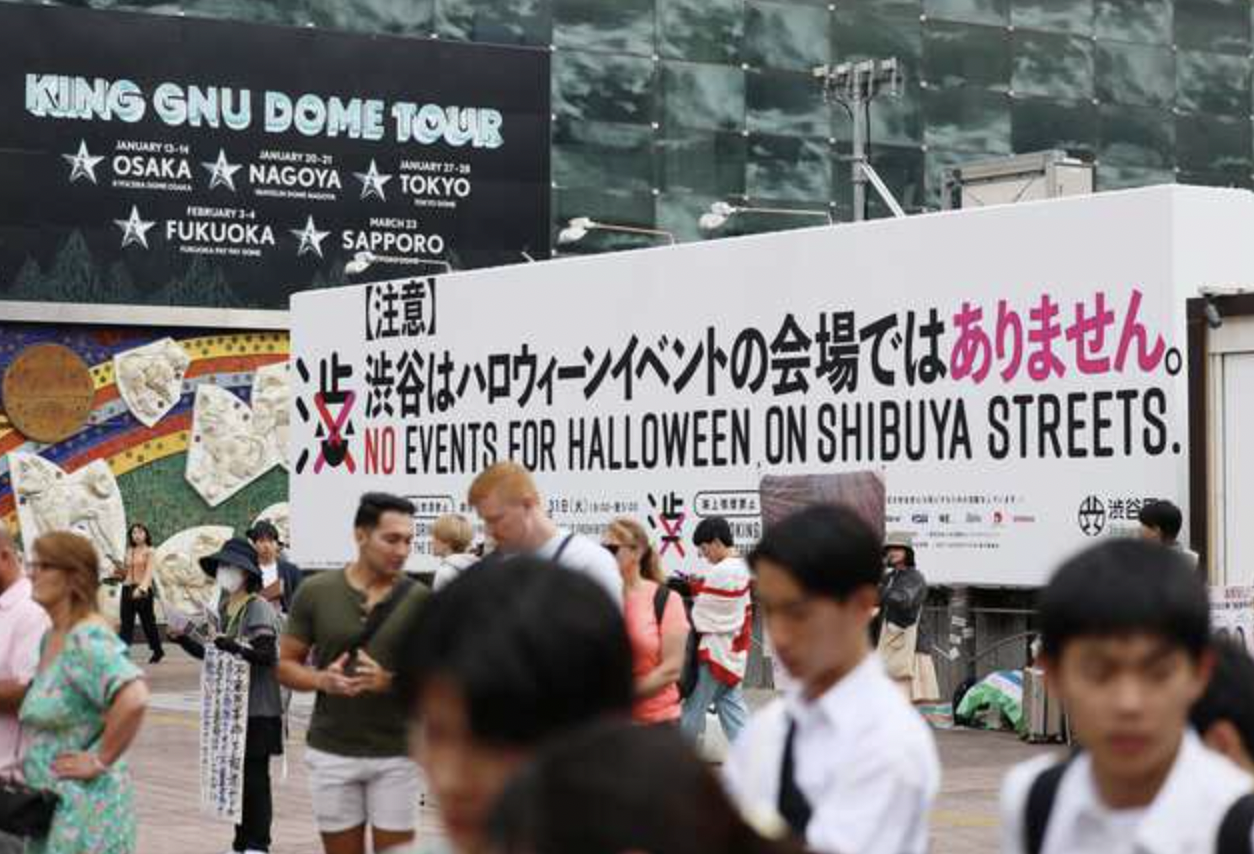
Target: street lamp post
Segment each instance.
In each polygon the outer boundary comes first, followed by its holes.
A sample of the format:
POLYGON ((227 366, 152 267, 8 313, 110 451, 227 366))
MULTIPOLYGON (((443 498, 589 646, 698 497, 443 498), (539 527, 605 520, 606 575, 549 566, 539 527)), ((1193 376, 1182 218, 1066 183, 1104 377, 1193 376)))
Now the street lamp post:
POLYGON ((899 61, 895 58, 880 60, 871 60, 814 67, 812 74, 822 84, 825 102, 839 104, 849 112, 853 122, 852 163, 853 212, 855 222, 866 219, 867 207, 866 183, 870 183, 896 217, 904 217, 905 213, 869 161, 867 149, 869 138, 870 104, 880 93, 895 97, 901 94, 904 79, 899 61))
POLYGON ((345 274, 355 276, 366 272, 372 266, 377 263, 387 263, 409 265, 428 265, 441 267, 445 273, 453 273, 454 269, 451 263, 442 259, 428 259, 394 256, 379 256, 367 251, 355 253, 354 258, 345 264, 344 270, 345 274))

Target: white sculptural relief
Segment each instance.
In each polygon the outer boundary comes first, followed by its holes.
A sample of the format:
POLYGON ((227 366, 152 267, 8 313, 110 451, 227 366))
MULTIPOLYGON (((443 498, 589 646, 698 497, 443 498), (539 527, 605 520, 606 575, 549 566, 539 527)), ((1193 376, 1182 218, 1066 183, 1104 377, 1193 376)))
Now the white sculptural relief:
POLYGON ((262 475, 277 463, 271 437, 258 428, 252 409, 230 391, 203 383, 197 389, 194 407, 192 437, 187 456, 186 479, 211 507, 216 507, 262 475))
POLYGON ((90 539, 100 556, 102 577, 112 574, 115 560, 122 561, 125 552, 126 520, 122 498, 113 472, 103 460, 96 460, 71 474, 65 473, 59 466, 34 454, 14 452, 8 456, 20 527, 29 557, 34 539, 43 534, 54 531, 72 531, 90 539))
POLYGON ((183 380, 191 360, 186 351, 170 337, 115 355, 113 360, 116 383, 122 398, 136 418, 146 426, 152 427, 174 407, 181 397, 183 380))
POLYGON ((153 568, 164 611, 176 610, 190 619, 198 619, 206 608, 213 609, 216 603, 214 580, 204 573, 199 563, 200 559, 219 550, 233 532, 230 526, 196 526, 179 532, 154 549, 153 568))
POLYGON ((289 502, 279 502, 264 509, 254 520, 253 525, 263 520, 268 521, 279 531, 281 541, 286 548, 291 545, 289 502))
POLYGON ((251 398, 255 424, 258 431, 270 440, 272 454, 286 470, 289 466, 288 457, 288 442, 290 419, 290 363, 284 362, 263 367, 257 370, 254 375, 251 398))

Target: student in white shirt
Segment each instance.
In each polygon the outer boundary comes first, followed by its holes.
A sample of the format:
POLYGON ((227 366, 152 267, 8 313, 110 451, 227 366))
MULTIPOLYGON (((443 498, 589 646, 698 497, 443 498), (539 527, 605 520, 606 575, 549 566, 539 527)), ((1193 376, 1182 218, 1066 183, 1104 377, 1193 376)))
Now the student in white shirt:
POLYGON ((785 694, 754 717, 732 750, 724 772, 730 790, 750 817, 765 821, 781 817, 811 851, 827 854, 923 854, 928 848, 928 814, 939 787, 939 762, 930 729, 887 675, 871 648, 868 628, 877 604, 877 590, 883 571, 881 538, 850 508, 814 505, 769 528, 748 559, 757 577, 758 601, 777 654, 795 681, 785 694))
POLYGON ((533 555, 553 562, 564 568, 587 576, 600 585, 621 609, 623 605, 623 583, 615 558, 597 542, 579 534, 560 529, 547 514, 530 471, 514 461, 502 461, 489 466, 476 477, 468 491, 468 501, 483 521, 488 537, 496 543, 498 549, 484 560, 491 562, 514 555, 533 555))
POLYGON ((1254 807, 1250 777, 1220 755, 1207 749, 1188 725, 1188 712, 1204 691, 1212 671, 1213 653, 1209 646, 1209 603, 1204 581, 1180 552, 1137 540, 1110 540, 1078 554, 1059 569, 1038 600, 1047 683, 1067 708, 1073 733, 1084 749, 1067 762, 1044 756, 1014 768, 1007 777, 1002 794, 1003 853, 1018 854, 1187 854, 1250 852, 1254 807))

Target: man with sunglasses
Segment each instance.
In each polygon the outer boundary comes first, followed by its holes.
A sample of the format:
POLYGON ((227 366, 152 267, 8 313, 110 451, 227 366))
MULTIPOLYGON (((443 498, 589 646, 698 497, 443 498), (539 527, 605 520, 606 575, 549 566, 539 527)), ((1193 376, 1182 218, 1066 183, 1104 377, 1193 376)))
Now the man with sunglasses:
MULTIPOLYGON (((20 776, 22 748, 17 714, 37 668, 40 642, 49 625, 47 613, 32 599, 32 586, 24 571, 18 548, 6 525, 0 521, 0 781, 20 776)), ((22 851, 22 842, 0 832, 0 854, 15 854, 22 851)))

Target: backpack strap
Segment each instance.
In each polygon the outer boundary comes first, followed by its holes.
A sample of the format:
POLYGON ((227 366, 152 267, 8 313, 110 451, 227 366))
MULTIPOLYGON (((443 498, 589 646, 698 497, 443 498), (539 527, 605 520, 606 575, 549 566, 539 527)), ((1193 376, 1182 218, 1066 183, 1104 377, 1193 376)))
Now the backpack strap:
POLYGON ((1024 842, 1026 854, 1041 854, 1050 817, 1062 779, 1072 760, 1067 759, 1048 768, 1035 779, 1030 787, 1026 801, 1024 820, 1024 842))
POLYGON ((386 598, 375 605, 369 613, 362 629, 350 646, 350 650, 358 650, 366 647, 405 598, 415 584, 411 579, 402 575, 395 583, 392 590, 386 598))
POLYGON ((551 559, 554 564, 559 564, 562 556, 571 542, 575 538, 575 533, 572 532, 565 537, 555 552, 551 559))
POLYGON ((665 584, 659 584, 653 599, 655 618, 658 627, 659 637, 662 632, 662 625, 666 607, 672 592, 665 584))
POLYGON ((1216 842, 1215 854, 1250 854, 1254 849, 1252 842, 1252 832, 1254 832, 1254 793, 1246 793, 1232 804, 1225 814, 1219 829, 1216 842))

